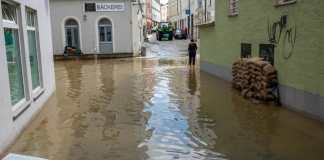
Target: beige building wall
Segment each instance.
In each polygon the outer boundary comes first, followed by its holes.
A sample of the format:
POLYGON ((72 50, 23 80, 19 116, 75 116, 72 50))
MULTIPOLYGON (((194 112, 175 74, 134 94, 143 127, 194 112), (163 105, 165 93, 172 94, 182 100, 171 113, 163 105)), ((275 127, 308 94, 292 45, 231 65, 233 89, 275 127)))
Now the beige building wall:
POLYGON ((171 22, 173 22, 177 21, 178 11, 177 5, 178 1, 179 0, 169 0, 168 4, 167 13, 167 20, 171 22))

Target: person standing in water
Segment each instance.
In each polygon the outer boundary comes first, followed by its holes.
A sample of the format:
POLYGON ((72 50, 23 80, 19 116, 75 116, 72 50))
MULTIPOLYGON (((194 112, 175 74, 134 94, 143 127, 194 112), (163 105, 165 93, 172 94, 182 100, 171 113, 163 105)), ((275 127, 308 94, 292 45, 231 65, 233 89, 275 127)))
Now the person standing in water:
POLYGON ((197 47, 198 49, 197 45, 193 39, 191 39, 191 43, 190 41, 188 48, 189 56, 189 65, 195 65, 196 57, 197 47))

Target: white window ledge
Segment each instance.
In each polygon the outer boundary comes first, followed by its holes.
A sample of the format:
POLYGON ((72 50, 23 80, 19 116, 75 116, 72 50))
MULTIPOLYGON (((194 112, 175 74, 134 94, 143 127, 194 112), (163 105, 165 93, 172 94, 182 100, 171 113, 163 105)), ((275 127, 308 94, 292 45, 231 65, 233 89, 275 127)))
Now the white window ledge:
POLYGON ((33 89, 32 95, 33 101, 37 101, 42 95, 45 91, 46 90, 40 87, 37 87, 34 91, 33 89))
POLYGON ((24 98, 12 107, 12 111, 14 115, 13 118, 13 120, 15 120, 25 111, 30 107, 31 103, 31 101, 28 101, 24 98))

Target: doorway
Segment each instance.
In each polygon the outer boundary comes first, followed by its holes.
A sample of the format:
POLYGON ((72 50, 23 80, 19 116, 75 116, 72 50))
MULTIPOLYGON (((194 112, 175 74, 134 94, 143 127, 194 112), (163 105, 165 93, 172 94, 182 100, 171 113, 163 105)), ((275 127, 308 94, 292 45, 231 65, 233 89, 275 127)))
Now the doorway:
POLYGON ((79 31, 79 26, 77 21, 73 19, 68 19, 65 23, 65 37, 66 47, 70 47, 78 49, 80 49, 79 31))
POLYGON ((113 45, 112 24, 110 20, 106 18, 102 18, 98 23, 98 27, 99 41, 99 52, 103 54, 109 54, 113 53, 113 45))

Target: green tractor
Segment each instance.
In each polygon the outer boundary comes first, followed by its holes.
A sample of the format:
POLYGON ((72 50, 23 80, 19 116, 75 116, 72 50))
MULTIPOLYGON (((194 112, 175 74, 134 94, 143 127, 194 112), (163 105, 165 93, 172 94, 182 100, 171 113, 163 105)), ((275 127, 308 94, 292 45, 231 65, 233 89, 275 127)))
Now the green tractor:
POLYGON ((161 22, 157 30, 156 34, 157 40, 161 41, 161 40, 165 39, 169 40, 173 40, 173 30, 171 24, 167 22, 161 22))

